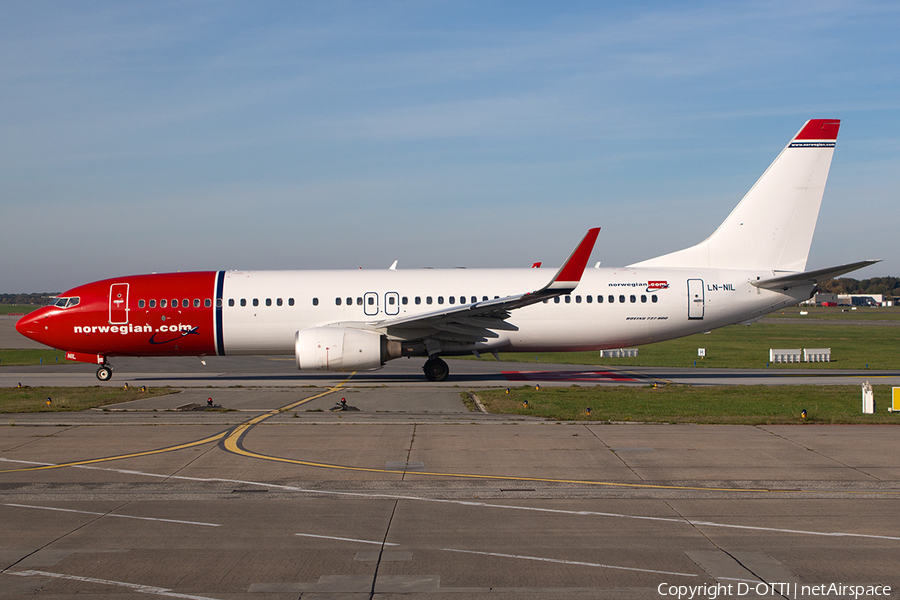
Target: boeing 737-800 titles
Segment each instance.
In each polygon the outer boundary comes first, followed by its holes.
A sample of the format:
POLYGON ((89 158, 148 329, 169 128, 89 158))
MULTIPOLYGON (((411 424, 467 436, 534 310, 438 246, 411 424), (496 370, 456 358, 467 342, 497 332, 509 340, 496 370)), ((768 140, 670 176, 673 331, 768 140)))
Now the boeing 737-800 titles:
POLYGON ((541 269, 499 269, 303 271, 215 271, 126 276, 85 284, 61 294, 53 305, 33 312, 17 322, 17 331, 34 340, 65 351, 68 359, 99 364, 97 378, 107 381, 112 375, 110 359, 117 356, 227 355, 294 355, 299 370, 351 371, 376 369, 397 357, 425 357, 424 375, 433 382, 447 379, 450 369, 440 357, 476 353, 598 350, 651 343, 753 320, 811 297, 818 282, 878 262, 865 261, 814 271, 804 271, 840 124, 839 120, 815 119, 805 124, 712 236, 692 247, 620 268, 586 269, 599 229, 591 229, 560 269, 549 279, 541 269))

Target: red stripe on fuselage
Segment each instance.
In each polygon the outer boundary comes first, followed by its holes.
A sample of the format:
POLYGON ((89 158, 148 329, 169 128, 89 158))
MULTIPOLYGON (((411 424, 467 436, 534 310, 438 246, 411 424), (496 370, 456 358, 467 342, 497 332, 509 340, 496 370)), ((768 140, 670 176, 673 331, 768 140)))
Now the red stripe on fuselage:
POLYGON ((70 308, 46 307, 31 313, 17 323, 16 328, 22 334, 43 344, 63 350, 111 356, 119 355, 136 356, 195 355, 215 354, 215 272, 188 272, 130 276, 100 281, 76 287, 60 295, 64 297, 80 297, 79 305, 70 308), (127 305, 127 323, 110 323, 110 294, 113 284, 128 284, 127 305))

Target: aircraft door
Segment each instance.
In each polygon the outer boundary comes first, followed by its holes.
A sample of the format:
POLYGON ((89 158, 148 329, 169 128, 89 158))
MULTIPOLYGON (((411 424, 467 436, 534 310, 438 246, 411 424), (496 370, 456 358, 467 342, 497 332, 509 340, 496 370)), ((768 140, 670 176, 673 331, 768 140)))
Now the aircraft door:
POLYGON ((400 308, 400 300, 398 292, 387 292, 384 299, 385 311, 386 315, 395 315, 399 314, 400 308))
POLYGON ((367 292, 364 296, 364 314, 368 316, 376 316, 379 311, 379 297, 377 293, 373 292, 367 292))
POLYGON ((109 297, 109 323, 113 325, 123 325, 128 323, 128 311, 129 313, 128 301, 129 283, 117 283, 111 285, 109 297))
POLYGON ((699 279, 687 279, 688 297, 688 320, 702 320, 704 316, 705 305, 703 281, 699 279))

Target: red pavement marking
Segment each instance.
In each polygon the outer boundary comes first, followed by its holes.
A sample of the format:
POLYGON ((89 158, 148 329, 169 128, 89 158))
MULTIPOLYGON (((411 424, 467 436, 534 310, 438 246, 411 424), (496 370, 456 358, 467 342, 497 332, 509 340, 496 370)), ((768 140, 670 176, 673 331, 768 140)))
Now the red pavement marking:
POLYGON ((545 372, 541 371, 527 372, 510 371, 501 373, 510 381, 586 381, 597 382, 601 381, 632 382, 638 381, 638 379, 613 372, 603 371, 553 371, 545 372))

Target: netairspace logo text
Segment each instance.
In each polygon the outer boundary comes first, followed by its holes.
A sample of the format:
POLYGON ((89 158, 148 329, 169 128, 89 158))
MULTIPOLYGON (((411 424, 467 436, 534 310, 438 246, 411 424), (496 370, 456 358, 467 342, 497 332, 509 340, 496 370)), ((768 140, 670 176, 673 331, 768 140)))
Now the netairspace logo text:
POLYGON ((763 583, 753 584, 740 582, 735 584, 708 584, 692 586, 662 583, 656 588, 659 596, 670 597, 679 600, 730 598, 775 596, 797 600, 801 598, 833 597, 850 598, 854 600, 889 596, 892 590, 891 586, 875 585, 849 585, 838 583, 811 585, 792 583, 763 583))

